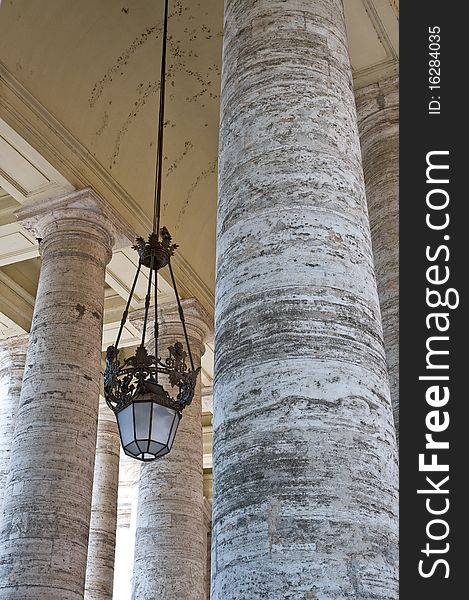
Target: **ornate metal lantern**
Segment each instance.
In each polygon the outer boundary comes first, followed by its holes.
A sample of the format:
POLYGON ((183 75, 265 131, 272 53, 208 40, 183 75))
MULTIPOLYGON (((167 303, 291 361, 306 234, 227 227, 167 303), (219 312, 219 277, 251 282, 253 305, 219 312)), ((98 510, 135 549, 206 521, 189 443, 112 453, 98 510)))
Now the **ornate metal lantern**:
POLYGON ((166 53, 167 36, 168 0, 165 1, 161 70, 158 139, 156 162, 153 229, 146 243, 142 237, 137 238, 134 248, 139 253, 139 263, 128 301, 123 314, 116 342, 107 348, 104 381, 104 391, 106 402, 116 415, 123 449, 127 455, 142 461, 149 461, 162 457, 170 451, 181 419, 183 409, 191 403, 194 393, 196 381, 200 368, 195 369, 192 357, 182 308, 171 263, 177 245, 172 243, 171 237, 166 227, 160 228, 161 185, 163 150, 166 53), (158 330, 157 284, 158 270, 168 267, 175 294, 188 353, 178 341, 168 348, 169 354, 164 360, 158 356, 158 330), (133 356, 120 362, 118 346, 142 266, 149 269, 148 288, 145 301, 144 321, 141 342, 133 356), (155 355, 149 354, 145 346, 145 340, 151 297, 153 273, 155 277, 154 302, 155 308, 154 337, 155 355), (169 387, 177 389, 177 395, 172 397, 161 383, 161 377, 169 387), (190 363, 190 369, 186 362, 188 355, 190 363))
POLYGON ((120 362, 118 357, 119 352, 116 346, 111 346, 106 350, 105 397, 109 406, 116 414, 122 444, 125 454, 143 461, 150 461, 165 456, 171 449, 184 408, 192 401, 197 377, 200 369, 188 369, 186 362, 186 354, 181 343, 177 342, 168 348, 170 354, 164 361, 154 355, 149 355, 144 345, 139 345, 134 356, 120 362), (165 375, 171 386, 179 389, 176 398, 172 397, 158 381, 158 374, 165 375))

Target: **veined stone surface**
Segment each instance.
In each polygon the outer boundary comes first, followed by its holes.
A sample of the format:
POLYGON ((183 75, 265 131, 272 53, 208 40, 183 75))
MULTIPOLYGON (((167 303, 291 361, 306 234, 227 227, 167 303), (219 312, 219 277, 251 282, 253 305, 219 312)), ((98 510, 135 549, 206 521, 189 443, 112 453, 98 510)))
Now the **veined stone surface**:
POLYGON ((372 239, 375 268, 382 316, 384 338, 390 383, 390 389, 397 436, 399 432, 399 84, 397 76, 376 84, 365 87, 355 93, 356 100, 365 180, 372 239))
POLYGON ((4 600, 83 600, 91 505, 99 394, 105 277, 105 267, 109 260, 116 235, 115 223, 109 217, 108 207, 89 190, 81 190, 61 200, 51 200, 20 210, 19 217, 41 240, 40 247, 42 262, 13 444, 0 533, 0 597, 4 600))
POLYGON ((134 556, 136 525, 136 516, 138 497, 138 486, 141 463, 125 455, 121 449, 120 456, 117 521, 115 566, 114 579, 114 589, 118 591, 121 597, 126 599, 131 597, 131 587, 134 556))
MULTIPOLYGON (((192 404, 184 410, 171 452, 159 460, 142 464, 140 475, 132 596, 133 600, 205 600, 206 544, 206 533, 204 525, 203 468, 201 382, 199 375, 192 404)), ((204 341, 209 331, 209 318, 195 300, 183 300, 183 305, 189 339, 195 367, 199 367, 204 348, 204 341)), ((160 354, 164 361, 167 354, 167 348, 176 341, 182 341, 187 352, 176 304, 166 304, 161 306, 159 336, 160 354)), ((149 319, 148 335, 153 330, 154 313, 149 319)), ((132 318, 134 323, 140 318, 134 313, 132 318)), ((150 348, 154 343, 154 338, 149 343, 150 348)))
POLYGON ((113 594, 114 568, 116 540, 120 442, 118 427, 115 416, 101 396, 99 404, 96 456, 95 460, 92 505, 85 589, 84 600, 112 600, 113 594))
POLYGON ((380 317, 342 2, 338 0, 226 0, 221 109, 217 251, 216 326, 214 398, 212 600, 345 600, 397 600, 397 454, 380 317))
POLYGON ((9 469, 11 449, 14 434, 17 410, 21 389, 22 380, 24 371, 28 339, 28 335, 19 335, 0 341, 0 515, 3 504, 4 490, 9 469))
POLYGON ((211 501, 204 497, 204 523, 205 545, 205 561, 206 565, 205 576, 205 596, 206 600, 210 600, 211 569, 211 539, 212 517, 212 506, 211 501))

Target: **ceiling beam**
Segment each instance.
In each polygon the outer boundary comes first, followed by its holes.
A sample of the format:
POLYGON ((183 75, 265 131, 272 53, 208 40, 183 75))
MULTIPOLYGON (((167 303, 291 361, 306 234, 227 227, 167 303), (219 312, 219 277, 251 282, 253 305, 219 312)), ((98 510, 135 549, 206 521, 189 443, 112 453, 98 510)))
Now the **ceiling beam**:
POLYGON ((34 297, 25 290, 6 274, 0 270, 0 308, 2 313, 10 320, 17 324, 25 333, 30 331, 35 301, 34 297))

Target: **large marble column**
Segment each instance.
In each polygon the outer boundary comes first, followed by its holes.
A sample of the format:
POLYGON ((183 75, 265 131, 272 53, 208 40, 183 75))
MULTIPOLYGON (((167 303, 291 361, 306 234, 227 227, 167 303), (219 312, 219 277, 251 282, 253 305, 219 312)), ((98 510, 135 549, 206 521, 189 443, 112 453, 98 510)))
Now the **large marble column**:
POLYGON ((97 438, 89 540, 85 589, 85 600, 112 600, 113 592, 115 553, 116 543, 117 515, 119 473, 120 441, 118 428, 115 416, 101 396, 99 406, 97 438))
POLYGON ((385 347, 390 381, 390 389, 397 436, 399 432, 399 85, 398 76, 363 88, 355 92, 365 180, 376 274, 382 317, 385 347))
MULTIPOLYGON (((201 384, 199 375, 193 401, 185 410, 171 452, 160 460, 142 465, 140 477, 132 600, 183 600, 205 600, 205 554, 206 535, 204 529, 203 464, 201 408, 201 384)), ((204 341, 209 329, 209 319, 197 302, 193 299, 182 302, 195 366, 199 366, 204 349, 204 341)), ((184 341, 181 325, 176 305, 162 305, 160 324, 160 355, 166 356, 167 348, 177 340, 184 341)))
POLYGON ((17 218, 40 239, 42 263, 19 406, 0 531, 0 597, 4 600, 83 600, 91 504, 99 395, 105 276, 105 271, 118 230, 122 225, 110 208, 88 188, 61 199, 48 200, 20 210, 17 218))
POLYGON ((28 339, 28 335, 19 335, 0 341, 0 515, 2 510, 5 486, 10 464, 11 448, 14 434, 17 410, 25 364, 28 339))
POLYGON ((366 202, 342 0, 226 0, 220 126, 214 398, 212 581, 212 600, 286 600, 321 599, 397 600, 397 455, 366 202))

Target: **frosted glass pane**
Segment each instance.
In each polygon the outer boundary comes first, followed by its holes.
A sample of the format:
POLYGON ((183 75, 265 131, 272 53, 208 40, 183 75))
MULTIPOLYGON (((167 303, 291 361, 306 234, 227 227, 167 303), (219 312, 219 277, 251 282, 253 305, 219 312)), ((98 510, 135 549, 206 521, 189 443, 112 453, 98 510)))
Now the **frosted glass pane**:
POLYGON ((178 414, 176 414, 173 426, 168 443, 168 446, 169 450, 167 451, 171 450, 172 445, 177 431, 180 420, 180 418, 178 414))
POLYGON ((154 455, 156 455, 159 451, 165 447, 163 444, 156 442, 151 441, 148 450, 148 452, 154 455))
POLYGON ((165 445, 171 433, 171 428, 175 414, 176 414, 174 410, 154 403, 153 406, 152 432, 151 439, 165 445))
POLYGON ((137 443, 140 449, 140 452, 145 453, 148 451, 148 440, 137 440, 137 443))
POLYGON ((120 433, 122 444, 124 447, 132 441, 134 440, 133 422, 133 418, 132 405, 129 405, 124 409, 117 413, 117 417, 120 433))
POLYGON ((125 451, 133 456, 136 456, 140 454, 141 452, 139 448, 135 442, 132 442, 132 443, 125 447, 125 451))
POLYGON ((163 447, 159 452, 159 453, 155 455, 155 458, 160 458, 165 455, 169 452, 169 448, 167 446, 163 446, 163 447))
MULTIPOLYGON (((152 403, 150 402, 134 402, 135 426, 135 435, 136 439, 149 439, 150 422, 150 418, 152 403)), ((146 451, 146 447, 145 449, 142 451, 146 451)))

